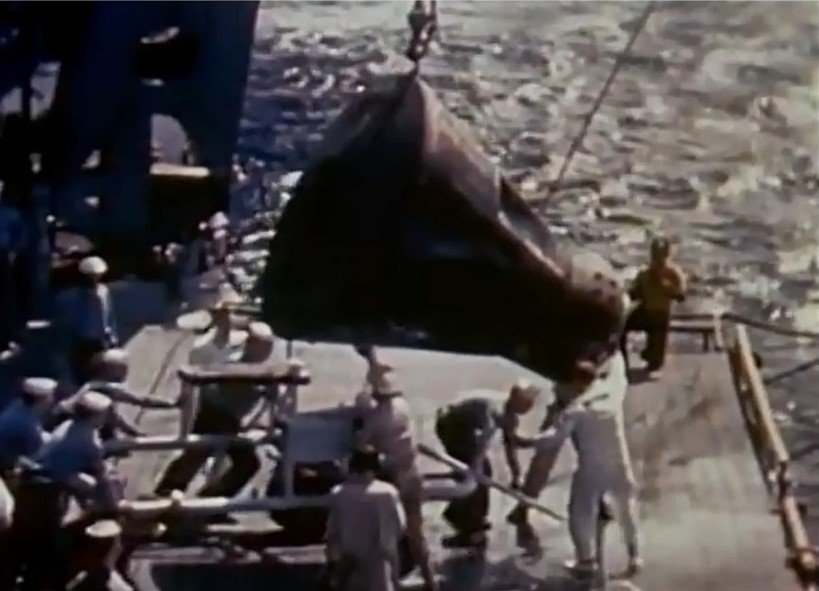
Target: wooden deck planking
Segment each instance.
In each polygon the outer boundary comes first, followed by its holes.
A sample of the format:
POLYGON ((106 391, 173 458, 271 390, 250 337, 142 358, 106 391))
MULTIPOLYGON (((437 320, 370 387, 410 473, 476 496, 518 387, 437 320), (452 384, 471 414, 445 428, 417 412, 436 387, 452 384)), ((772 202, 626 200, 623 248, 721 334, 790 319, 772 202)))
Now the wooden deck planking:
MULTIPOLYGON (((742 591, 782 591, 799 588, 784 566, 785 551, 778 517, 771 514, 760 474, 747 439, 722 355, 672 354, 662 381, 633 385, 625 408, 640 497, 640 528, 647 568, 633 583, 639 590, 742 591)), ((579 588, 563 573, 561 563, 573 554, 565 525, 533 513, 532 520, 541 537, 544 551, 541 556, 526 556, 515 547, 514 530, 505 523, 505 515, 515 503, 493 492, 491 514, 494 527, 481 570, 472 555, 441 549, 440 537, 450 532, 439 516, 444 505, 432 502, 424 506, 426 528, 437 569, 444 574, 447 590, 541 589, 554 591, 579 588)), ((497 389, 497 395, 522 374, 548 389, 547 382, 504 360, 385 348, 382 357, 391 363, 414 411, 418 439, 434 444, 434 410, 471 389, 497 389)), ((274 582, 281 590, 302 589, 311 576, 294 567, 289 575, 280 566, 213 563, 219 552, 167 550, 162 559, 137 561, 135 572, 145 590, 191 589, 206 581, 209 589, 264 589, 274 582)), ((350 400, 362 383, 364 363, 348 346, 296 344, 295 351, 310 367, 314 382, 302 390, 300 408, 326 407, 350 400)), ((133 385, 149 385, 175 336, 146 329, 133 342, 134 351, 145 351, 141 367, 132 375, 133 385)), ((150 491, 157 470, 166 464, 170 454, 152 453, 124 460, 121 466, 134 476, 128 494, 150 491)), ((540 499, 565 514, 574 456, 568 444, 559 457, 551 483, 540 499)), ((141 424, 150 434, 177 432, 178 415, 164 411, 146 411, 141 424)), ((610 570, 619 571, 625 560, 618 524, 609 527, 607 554, 610 570)), ((545 394, 522 428, 531 431, 541 421, 549 395, 545 394)), ((497 478, 506 482, 509 477, 498 445, 492 452, 497 478)), ((177 386, 171 374, 159 389, 167 396, 175 396, 177 386)), ((424 470, 441 471, 440 465, 423 460, 424 470)), ((185 346, 176 351, 177 361, 184 358, 185 346)), ((628 588, 623 582, 614 582, 611 589, 628 588)), ((530 454, 523 452, 522 463, 525 467, 530 454)))
POLYGON ((676 355, 671 358, 662 381, 634 385, 626 404, 627 422, 645 411, 647 397, 654 398, 652 405, 660 411, 648 417, 648 428, 656 433, 653 441, 639 440, 630 430, 630 444, 643 481, 642 516, 643 543, 647 569, 635 582, 643 589, 785 590, 798 588, 795 579, 784 567, 785 553, 782 531, 778 519, 770 513, 767 495, 749 443, 723 358, 717 355, 676 355), (679 521, 664 514, 677 510, 683 512, 679 521), (694 587, 692 579, 699 580, 700 587, 694 587))

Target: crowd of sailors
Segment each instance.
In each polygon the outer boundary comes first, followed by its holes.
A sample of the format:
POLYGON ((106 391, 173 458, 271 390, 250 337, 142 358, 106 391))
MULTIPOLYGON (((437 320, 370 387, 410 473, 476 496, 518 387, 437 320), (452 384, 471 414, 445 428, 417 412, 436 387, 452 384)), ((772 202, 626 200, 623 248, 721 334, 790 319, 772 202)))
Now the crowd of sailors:
MULTIPOLYGON (((133 589, 125 568, 129 549, 123 546, 123 526, 115 510, 123 492, 105 453, 105 443, 123 435, 140 436, 139 427, 126 420, 117 408, 124 404, 156 409, 179 408, 181 433, 235 435, 242 431, 246 419, 264 400, 266 390, 250 385, 212 385, 199 389, 197 404, 189 404, 195 392, 185 383, 175 402, 135 392, 125 386, 129 367, 128 353, 120 347, 111 296, 104 279, 108 267, 100 257, 88 257, 78 266, 87 283, 65 297, 65 324, 73 339, 70 354, 72 385, 36 376, 22 378, 16 397, 0 414, 0 589, 133 589), (70 498, 89 511, 66 523, 70 498)), ((630 294, 634 301, 620 346, 615 341, 602 357, 579 360, 570 378, 553 386, 554 397, 537 434, 521 434, 520 418, 531 412, 542 392, 523 378, 512 385, 501 403, 490 397, 466 396, 438 410, 434 430, 447 453, 479 474, 477 487, 469 496, 451 501, 442 515, 454 532, 443 540, 444 547, 484 548, 490 528, 488 482, 498 472, 489 460, 493 440, 499 435, 511 480, 509 486, 535 501, 546 485, 562 444, 570 438, 578 457, 571 485, 568 526, 576 556, 567 566, 577 577, 592 577, 598 570, 595 539, 600 520, 615 517, 622 527, 632 575, 642 567, 635 507, 635 483, 625 437, 623 403, 629 386, 626 335, 630 330, 643 330, 648 336, 644 358, 651 373, 662 370, 671 304, 685 296, 684 274, 671 262, 668 241, 654 241, 649 265, 638 275, 630 294), (534 451, 527 471, 520 468, 519 449, 534 451)), ((368 591, 397 589, 400 548, 405 545, 428 590, 439 589, 422 525, 423 483, 409 402, 393 378, 393 369, 374 347, 358 347, 367 364, 364 390, 355 396, 355 439, 344 480, 333 492, 326 533, 327 575, 322 582, 331 588, 368 591)), ((283 354, 269 325, 257 321, 238 331, 231 312, 242 300, 228 283, 222 283, 207 306, 211 319, 210 329, 193 343, 188 364, 268 363, 283 354)), ((197 496, 231 497, 242 491, 261 467, 254 447, 237 442, 226 449, 231 468, 196 492, 197 496)), ((186 491, 213 451, 193 448, 182 451, 161 473, 153 495, 165 498, 186 491)), ((522 501, 506 518, 523 544, 537 546, 537 535, 528 518, 529 504, 522 501)), ((220 219, 213 220, 209 254, 212 264, 224 264, 228 245, 221 246, 220 219)))

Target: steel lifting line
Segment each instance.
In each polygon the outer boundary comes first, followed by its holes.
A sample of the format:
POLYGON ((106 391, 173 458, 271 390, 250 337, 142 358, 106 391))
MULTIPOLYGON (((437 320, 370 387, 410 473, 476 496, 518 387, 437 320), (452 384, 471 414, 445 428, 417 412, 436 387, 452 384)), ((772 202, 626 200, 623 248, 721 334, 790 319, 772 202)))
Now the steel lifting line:
POLYGON ((644 27, 649 17, 656 7, 656 1, 653 0, 647 4, 632 33, 625 47, 618 56, 612 69, 590 111, 584 120, 582 128, 572 142, 562 164, 557 177, 549 186, 549 190, 545 199, 550 198, 553 193, 560 189, 564 177, 575 153, 580 146, 590 126, 592 120, 602 103, 614 79, 624 63, 641 31, 644 27))

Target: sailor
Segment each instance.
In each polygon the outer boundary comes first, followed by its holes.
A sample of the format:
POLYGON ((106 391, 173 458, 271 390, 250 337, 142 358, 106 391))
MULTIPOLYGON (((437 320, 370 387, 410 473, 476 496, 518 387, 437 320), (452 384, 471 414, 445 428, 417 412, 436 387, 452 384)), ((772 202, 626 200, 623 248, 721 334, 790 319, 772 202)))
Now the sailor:
POLYGON ((374 405, 365 410, 356 439, 358 445, 371 445, 376 451, 384 456, 384 477, 398 488, 407 520, 407 534, 409 549, 415 562, 419 565, 427 591, 437 590, 438 586, 434 578, 428 548, 424 537, 421 506, 423 490, 422 480, 417 464, 417 451, 411 431, 410 411, 402 392, 394 386, 388 375, 389 371, 383 365, 379 368, 371 364, 368 370, 368 379, 372 388, 371 395, 374 405))
MULTIPOLYGON (((211 295, 208 307, 211 320, 211 328, 195 341, 188 357, 188 365, 201 366, 236 361, 242 354, 242 346, 247 335, 244 331, 234 330, 231 309, 242 302, 241 298, 229 283, 220 283, 211 295)), ((180 433, 188 433, 192 427, 195 402, 194 390, 187 382, 183 382, 178 403, 181 409, 180 422, 180 433)))
POLYGON ((65 487, 79 498, 92 501, 103 506, 110 506, 113 501, 113 491, 104 459, 102 440, 99 433, 107 420, 112 404, 111 398, 102 393, 88 390, 80 395, 73 406, 73 419, 62 424, 55 430, 51 439, 43 448, 37 460, 40 474, 65 487))
POLYGON ((163 265, 163 276, 166 296, 170 304, 175 305, 181 301, 182 297, 182 279, 184 274, 185 260, 185 250, 183 246, 174 242, 169 242, 162 250, 161 257, 163 265))
POLYGON ((53 413, 56 420, 70 416, 79 398, 87 391, 94 391, 109 397, 112 402, 105 423, 99 433, 104 441, 113 439, 118 431, 133 437, 143 435, 139 428, 120 414, 117 408, 118 404, 127 404, 147 409, 169 409, 178 407, 176 403, 154 396, 139 396, 131 392, 125 385, 129 365, 128 354, 125 350, 117 348, 99 352, 94 358, 91 364, 92 370, 90 380, 75 394, 59 402, 55 407, 53 413))
POLYGON ((0 199, 0 352, 6 349, 12 341, 22 320, 20 312, 24 309, 23 302, 16 301, 19 289, 15 289, 20 275, 19 267, 25 263, 19 260, 27 241, 27 234, 25 222, 18 208, 14 207, 4 199, 0 199))
POLYGON ((406 526, 406 518, 397 490, 392 484, 376 479, 376 473, 380 470, 378 454, 371 447, 354 451, 349 462, 349 475, 346 481, 333 490, 326 535, 326 550, 329 577, 333 580, 334 588, 347 591, 392 591, 398 588, 397 582, 399 569, 399 544, 406 526))
MULTIPOLYGON (((512 386, 504 403, 500 405, 493 399, 486 397, 467 398, 438 411, 436 423, 436 433, 449 455, 482 472, 487 478, 492 476, 491 464, 486 457, 489 445, 499 429, 503 435, 504 450, 512 478, 512 488, 519 487, 520 469, 513 438, 519 423, 519 417, 532 409, 539 390, 527 381, 520 379, 512 386)), ((455 535, 444 539, 444 546, 481 546, 486 544, 486 532, 491 526, 486 520, 489 508, 489 490, 485 484, 479 484, 475 492, 465 498, 451 501, 444 512, 444 517, 456 531, 455 535)))
POLYGON ((84 531, 83 549, 88 551, 88 565, 67 584, 66 591, 132 591, 133 588, 117 570, 117 563, 122 551, 122 528, 115 520, 100 520, 88 526, 84 531))
POLYGON ((79 265, 79 270, 86 279, 86 283, 77 291, 71 304, 70 317, 72 344, 71 362, 75 383, 82 384, 88 379, 91 361, 96 353, 118 345, 118 339, 113 307, 108 287, 102 280, 108 269, 106 262, 101 257, 93 256, 82 260, 79 265))
POLYGON ((207 246, 208 246, 209 267, 220 267, 225 264, 228 252, 230 238, 229 229, 230 222, 226 214, 220 211, 213 214, 208 223, 210 233, 207 246))
MULTIPOLYGON (((251 384, 233 384, 204 389, 202 393, 198 411, 193 426, 193 432, 199 434, 237 435, 242 429, 244 418, 254 410, 265 395, 266 388, 251 384)), ((199 496, 220 497, 232 497, 242 490, 259 469, 260 463, 253 446, 237 443, 228 446, 227 453, 231 462, 230 469, 221 477, 202 489, 199 496)), ((169 465, 155 490, 158 496, 168 496, 173 490, 184 490, 211 454, 211 449, 188 449, 169 465)), ((271 361, 274 348, 274 335, 269 326, 261 322, 254 322, 249 325, 248 333, 242 354, 236 361, 244 363, 262 364, 271 361)))
POLYGON ((686 289, 686 279, 682 269, 671 260, 671 245, 666 239, 658 238, 651 242, 651 255, 649 265, 638 273, 628 294, 639 304, 629 315, 621 342, 621 349, 628 363, 627 339, 630 331, 645 331, 647 340, 642 356, 647 364, 646 369, 650 372, 655 372, 661 369, 664 364, 672 303, 684 301, 686 289))
POLYGON ((111 403, 110 399, 99 393, 85 392, 76 404, 75 419, 64 423, 56 430, 51 440, 44 445, 33 466, 23 474, 16 498, 16 504, 9 544, 11 554, 8 561, 9 569, 3 572, 4 579, 0 580, 0 588, 19 575, 24 572, 30 586, 34 588, 59 585, 64 579, 64 569, 61 526, 70 493, 83 503, 93 502, 99 507, 109 510, 114 506, 114 491, 106 469, 99 432, 111 403))
MULTIPOLYGON (((11 527, 15 504, 13 492, 16 488, 16 470, 21 459, 30 459, 37 455, 48 437, 42 426, 42 420, 52 401, 57 384, 54 380, 46 378, 26 378, 22 384, 20 398, 12 402, 0 415, 0 536, 11 527)), ((0 539, 0 555, 4 554, 3 547, 4 541, 0 539)))
POLYGON ((622 527, 629 558, 629 572, 634 575, 641 567, 635 515, 634 480, 623 420, 623 406, 628 384, 624 360, 619 351, 598 367, 590 363, 580 363, 574 381, 557 385, 563 399, 572 399, 551 427, 533 438, 515 437, 517 445, 542 451, 558 448, 567 437, 571 437, 577 453, 578 464, 572 480, 569 507, 569 527, 577 558, 566 565, 580 575, 587 576, 595 574, 596 560, 594 545, 601 504, 607 495, 611 496, 622 527))
POLYGON ((57 382, 49 378, 30 377, 23 380, 19 398, 10 404, 0 415, 0 477, 9 477, 16 466, 20 458, 35 458, 49 437, 43 428, 43 419, 51 404, 57 387, 57 382))

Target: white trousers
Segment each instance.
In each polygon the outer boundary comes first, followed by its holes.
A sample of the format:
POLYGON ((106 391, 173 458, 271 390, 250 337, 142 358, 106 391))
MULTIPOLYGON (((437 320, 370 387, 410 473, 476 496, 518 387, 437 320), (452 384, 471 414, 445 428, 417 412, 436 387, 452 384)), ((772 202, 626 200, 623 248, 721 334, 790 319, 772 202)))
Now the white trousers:
POLYGON ((578 469, 573 475, 569 504, 569 528, 578 561, 587 561, 596 559, 595 542, 601 500, 609 493, 615 505, 616 517, 620 522, 625 543, 631 556, 638 552, 638 537, 635 516, 636 503, 634 493, 634 482, 629 470, 625 468, 616 468, 600 470, 586 469, 578 469))

